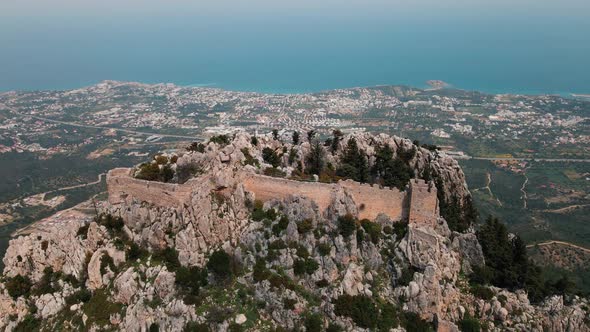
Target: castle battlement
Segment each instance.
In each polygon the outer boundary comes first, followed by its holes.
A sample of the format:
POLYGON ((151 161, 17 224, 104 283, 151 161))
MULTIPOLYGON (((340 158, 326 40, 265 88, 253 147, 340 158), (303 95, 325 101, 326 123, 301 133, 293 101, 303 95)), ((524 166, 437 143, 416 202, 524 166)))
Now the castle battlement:
MULTIPOLYGON (((357 207, 360 219, 374 220, 380 214, 385 214, 393 220, 402 220, 407 215, 410 223, 421 224, 433 224, 439 215, 436 188, 433 183, 429 183, 422 180, 411 180, 408 190, 401 191, 396 188, 382 187, 378 185, 363 184, 350 180, 346 180, 333 183, 305 182, 267 176, 246 172, 242 172, 235 177, 243 184, 245 190, 253 193, 256 199, 267 201, 275 199, 283 199, 293 195, 298 195, 311 198, 323 213, 332 203, 336 191, 343 190, 352 197, 357 207)), ((197 183, 194 179, 182 184, 162 183, 137 179, 132 177, 132 169, 126 168, 118 168, 110 171, 107 175, 107 183, 109 195, 109 203, 115 205, 122 203, 131 198, 162 207, 181 207, 185 204, 190 204, 191 195, 196 188, 197 183)))

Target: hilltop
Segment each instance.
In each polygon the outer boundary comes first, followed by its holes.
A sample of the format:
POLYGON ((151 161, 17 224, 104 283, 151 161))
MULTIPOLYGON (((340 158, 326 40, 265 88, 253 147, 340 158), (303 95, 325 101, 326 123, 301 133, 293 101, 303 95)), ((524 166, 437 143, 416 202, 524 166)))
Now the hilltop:
POLYGON ((72 216, 62 222, 34 228, 27 234, 11 240, 0 285, 0 328, 10 330, 243 331, 430 331, 476 331, 483 328, 493 331, 588 331, 588 300, 575 295, 566 280, 553 285, 540 279, 538 268, 527 260, 525 244, 493 218, 476 231, 474 223, 477 215, 460 165, 434 146, 419 146, 406 139, 385 135, 335 133, 323 142, 313 132, 281 135, 277 132, 256 136, 241 132, 232 136, 218 135, 205 142, 194 142, 183 153, 162 153, 136 167, 112 169, 107 175, 108 200, 97 205, 96 217, 72 216))

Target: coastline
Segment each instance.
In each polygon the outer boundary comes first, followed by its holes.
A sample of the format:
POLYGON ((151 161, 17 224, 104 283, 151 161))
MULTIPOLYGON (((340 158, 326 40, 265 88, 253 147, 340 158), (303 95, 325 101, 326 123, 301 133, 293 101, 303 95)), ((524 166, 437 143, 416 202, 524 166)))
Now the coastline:
POLYGON ((314 94, 327 92, 337 90, 386 87, 391 86, 403 86, 428 91, 434 91, 444 89, 454 89, 475 92, 492 95, 514 95, 533 96, 556 95, 564 97, 590 99, 590 93, 586 93, 567 91, 548 91, 521 89, 508 89, 488 88, 466 87, 458 85, 442 80, 426 80, 422 84, 408 83, 401 80, 397 83, 390 83, 386 84, 380 83, 364 85, 334 86, 312 89, 258 87, 246 88, 230 84, 228 85, 221 83, 196 83, 168 82, 155 82, 127 80, 103 80, 90 83, 83 83, 79 85, 70 85, 66 87, 45 88, 13 89, 7 90, 0 88, 0 95, 11 93, 24 93, 41 92, 64 91, 82 89, 94 86, 104 82, 110 82, 151 85, 170 84, 184 88, 202 88, 217 89, 234 92, 283 95, 291 95, 314 94), (432 86, 430 82, 439 82, 444 84, 432 86))

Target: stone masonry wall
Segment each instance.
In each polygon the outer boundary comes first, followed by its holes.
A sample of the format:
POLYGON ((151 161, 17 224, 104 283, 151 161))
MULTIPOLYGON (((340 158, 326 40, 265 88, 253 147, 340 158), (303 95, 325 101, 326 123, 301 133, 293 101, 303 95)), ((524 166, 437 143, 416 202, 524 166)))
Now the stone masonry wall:
POLYGON ((117 168, 108 172, 107 177, 107 186, 110 205, 116 205, 132 197, 140 201, 145 201, 161 207, 181 207, 183 203, 188 201, 193 187, 188 183, 181 185, 142 180, 131 177, 132 169, 126 168, 117 168))
POLYGON ((361 184, 352 180, 342 181, 336 184, 330 184, 314 182, 304 182, 253 174, 245 176, 243 183, 246 190, 254 193, 256 198, 263 201, 286 198, 290 195, 301 195, 310 198, 315 201, 322 212, 331 204, 333 192, 341 188, 352 195, 359 211, 359 218, 373 220, 381 213, 388 215, 392 220, 401 220, 403 212, 403 204, 406 193, 395 189, 381 188, 367 184, 361 184))
POLYGON ((437 191, 436 187, 432 182, 428 183, 423 180, 413 179, 410 184, 410 200, 409 223, 415 225, 419 225, 434 226, 437 220, 436 220, 439 215, 439 208, 437 196, 437 191))
MULTIPOLYGON (((255 197, 263 201, 286 198, 290 195, 300 195, 313 199, 323 213, 331 203, 334 192, 342 189, 352 196, 359 211, 359 218, 373 220, 382 212, 393 220, 401 220, 407 212, 411 223, 434 223, 438 215, 438 203, 435 186, 420 180, 412 180, 409 191, 401 192, 397 189, 383 188, 355 182, 351 180, 341 181, 336 184, 329 184, 313 182, 304 182, 272 177, 249 173, 245 173, 241 176, 245 190, 254 193, 255 197), (403 208, 409 194, 410 208, 403 208)), ((170 184, 136 179, 131 176, 131 169, 118 168, 110 171, 107 176, 107 181, 110 204, 115 205, 132 198, 141 201, 145 201, 160 207, 181 207, 190 200, 190 195, 194 186, 190 181, 184 184, 170 184)))

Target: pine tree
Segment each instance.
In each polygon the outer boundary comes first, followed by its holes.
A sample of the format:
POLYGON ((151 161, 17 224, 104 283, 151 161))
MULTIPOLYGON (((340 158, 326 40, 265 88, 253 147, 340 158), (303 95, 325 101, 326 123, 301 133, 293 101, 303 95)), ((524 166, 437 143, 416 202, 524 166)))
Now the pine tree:
POLYGON ((307 168, 309 174, 315 174, 320 175, 325 165, 325 153, 324 149, 319 140, 314 140, 311 145, 310 153, 307 158, 307 168))
POLYGON ((298 145, 300 140, 300 135, 298 131, 294 131, 292 135, 292 141, 294 145, 298 145))

